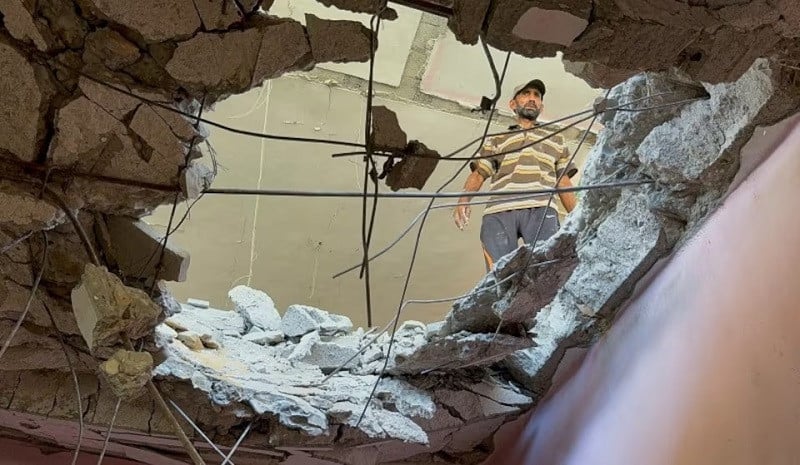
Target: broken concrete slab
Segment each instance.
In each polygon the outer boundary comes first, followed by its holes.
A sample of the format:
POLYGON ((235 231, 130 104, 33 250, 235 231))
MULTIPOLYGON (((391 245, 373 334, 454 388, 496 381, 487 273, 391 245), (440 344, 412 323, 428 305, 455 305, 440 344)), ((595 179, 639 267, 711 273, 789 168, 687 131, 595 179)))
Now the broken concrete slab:
POLYGON ((144 291, 124 286, 120 279, 103 268, 87 264, 79 285, 73 289, 71 294, 73 309, 81 334, 92 352, 98 354, 109 353, 105 349, 121 343, 123 337, 137 339, 149 334, 158 323, 161 312, 159 308, 147 295, 144 291))
POLYGON ((367 62, 371 55, 370 51, 371 45, 377 49, 377 37, 372 45, 370 38, 371 34, 370 30, 359 22, 346 20, 330 20, 322 19, 308 12, 305 16, 307 30, 313 58, 316 63, 332 62, 336 63, 351 62, 367 62))
POLYGON ((633 286, 644 274, 670 247, 662 222, 654 213, 650 212, 647 199, 644 195, 629 192, 623 194, 617 205, 617 210, 597 227, 596 236, 588 241, 581 249, 578 254, 580 262, 572 275, 563 287, 575 297, 578 303, 584 304, 592 315, 598 314, 606 315, 622 303, 623 298, 632 292, 633 286))
POLYGON ((533 346, 534 342, 530 339, 511 336, 505 334, 483 333, 474 334, 465 332, 461 332, 432 340, 420 348, 405 360, 395 360, 395 364, 388 370, 394 374, 406 374, 423 373, 429 371, 448 371, 459 370, 469 367, 490 365, 504 358, 513 352, 533 346))
POLYGON ((261 291, 253 289, 243 285, 239 285, 230 290, 228 294, 229 299, 233 302, 235 311, 239 313, 242 317, 247 330, 254 329, 276 331, 281 329, 282 321, 273 301, 267 294, 261 291))
MULTIPOLYGON (((334 6, 340 9, 347 10, 359 13, 367 13, 374 14, 380 11, 384 4, 379 0, 316 0, 328 7, 334 6)), ((381 14, 381 18, 385 20, 393 20, 397 18, 397 12, 390 8, 385 8, 381 14)))
POLYGON ((441 157, 438 152, 429 148, 421 142, 412 139, 408 144, 404 151, 400 161, 390 170, 386 179, 386 184, 394 191, 405 188, 411 188, 422 189, 434 171, 441 157))
POLYGON ((25 4, 22 0, 6 0, 0 3, 0 14, 3 18, 2 22, 5 28, 11 36, 20 41, 27 43, 31 43, 40 51, 49 51, 55 44, 54 38, 48 29, 47 25, 35 19, 32 13, 34 9, 25 4))
POLYGON ((92 32, 86 36, 84 52, 82 58, 86 63, 99 63, 111 70, 117 70, 133 64, 140 58, 141 52, 137 45, 129 41, 117 31, 109 28, 102 28, 92 32))
POLYGON ((477 44, 489 7, 491 4, 491 0, 453 0, 453 15, 448 20, 448 26, 458 40, 463 43, 471 45, 477 44))
POLYGON ((100 364, 100 373, 102 377, 110 386, 116 397, 126 400, 132 400, 144 394, 144 387, 152 377, 153 359, 150 353, 124 350, 120 349, 115 352, 111 358, 100 364))
POLYGON ((403 151, 407 145, 407 136, 400 126, 396 113, 384 106, 380 105, 375 105, 372 111, 372 129, 371 136, 374 149, 393 153, 403 151))
POLYGON ((261 330, 253 330, 241 337, 243 339, 258 344, 263 345, 276 344, 282 342, 284 339, 284 333, 279 330, 271 330, 267 331, 261 330))
POLYGON ((577 237, 575 231, 565 228, 532 251, 529 246, 519 247, 517 251, 502 258, 495 265, 493 273, 487 274, 470 295, 455 302, 439 332, 443 335, 452 334, 460 331, 481 332, 495 331, 501 321, 508 324, 522 323, 533 317, 537 311, 549 303, 569 277, 577 265, 575 248, 577 237))
POLYGON ((208 31, 228 29, 230 26, 242 21, 244 17, 244 12, 242 12, 236 2, 229 2, 226 0, 193 0, 203 25, 204 30, 208 31))
POLYGON ((0 108, 13 109, 13 111, 0 111, 0 150, 5 150, 26 161, 34 161, 40 148, 45 132, 44 116, 53 92, 45 71, 28 61, 20 51, 0 40, 0 68, 6 70, 0 77, 0 108))
POLYGON ((126 27, 136 31, 148 42, 155 43, 186 38, 190 36, 200 28, 201 23, 196 6, 192 0, 176 0, 168 2, 157 0, 144 0, 133 5, 124 4, 113 0, 82 0, 83 4, 93 13, 102 18, 126 27))
POLYGON ((260 18, 253 27, 238 31, 219 33, 200 33, 188 40, 179 43, 165 69, 171 76, 198 97, 206 96, 212 102, 221 96, 242 92, 258 85, 265 79, 276 77, 286 72, 307 66, 311 50, 302 25, 292 20, 260 18))
MULTIPOLYGON (((114 257, 120 269, 126 276, 133 277, 154 276, 158 267, 163 243, 161 235, 151 226, 138 219, 119 216, 106 216, 106 222, 111 241, 114 257)), ((169 281, 176 281, 181 282, 186 280, 190 261, 189 253, 173 243, 168 241, 160 264, 161 268, 157 278, 169 281)))
POLYGON ((127 119, 134 110, 141 104, 140 100, 115 90, 84 77, 80 77, 78 81, 79 88, 88 99, 99 106, 118 120, 122 121, 127 119))

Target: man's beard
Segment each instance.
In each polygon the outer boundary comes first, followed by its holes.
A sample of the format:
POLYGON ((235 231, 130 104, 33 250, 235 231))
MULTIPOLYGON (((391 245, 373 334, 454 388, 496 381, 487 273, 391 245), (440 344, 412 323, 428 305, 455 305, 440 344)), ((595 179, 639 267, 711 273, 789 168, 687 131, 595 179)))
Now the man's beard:
POLYGON ((536 121, 536 120, 540 114, 540 110, 538 108, 524 107, 517 107, 514 111, 516 115, 521 118, 526 119, 530 121, 536 121))

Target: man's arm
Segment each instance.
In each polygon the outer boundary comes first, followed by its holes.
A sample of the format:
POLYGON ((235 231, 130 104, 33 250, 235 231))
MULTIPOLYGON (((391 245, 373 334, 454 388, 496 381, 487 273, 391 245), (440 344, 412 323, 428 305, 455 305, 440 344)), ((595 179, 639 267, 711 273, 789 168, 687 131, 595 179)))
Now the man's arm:
MULTIPOLYGON (((577 203, 577 195, 573 192, 560 192, 559 195, 561 201, 567 211, 567 212, 571 212, 575 207, 577 203)), ((570 179, 568 175, 563 175, 557 186, 560 188, 568 188, 573 186, 570 179)))
MULTIPOLYGON (((469 222, 471 211, 469 204, 472 197, 470 196, 464 196, 459 199, 459 204, 454 211, 454 219, 457 227, 462 230, 469 222)), ((463 191, 468 192, 478 192, 486 179, 478 170, 474 170, 468 177, 464 185, 463 191)))

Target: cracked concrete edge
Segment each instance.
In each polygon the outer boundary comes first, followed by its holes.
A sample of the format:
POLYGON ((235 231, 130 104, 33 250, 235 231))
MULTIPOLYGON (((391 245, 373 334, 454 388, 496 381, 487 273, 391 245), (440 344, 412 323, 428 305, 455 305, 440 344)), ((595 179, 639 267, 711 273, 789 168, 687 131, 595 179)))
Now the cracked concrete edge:
MULTIPOLYGON (((275 430, 276 425, 271 419, 254 419, 249 412, 214 407, 210 402, 203 404, 184 396, 192 395, 189 387, 160 382, 161 389, 181 407, 200 428, 220 446, 229 447, 234 443, 246 425, 253 422, 252 432, 242 447, 284 459, 295 453, 333 460, 351 459, 370 454, 369 449, 375 447, 386 461, 403 460, 417 460, 444 450, 454 454, 470 452, 471 447, 458 447, 451 441, 454 436, 468 436, 471 443, 480 443, 488 439, 500 425, 517 417, 522 410, 517 408, 489 416, 479 416, 448 423, 438 416, 427 423, 429 433, 433 439, 430 445, 411 444, 397 439, 368 440, 354 430, 343 425, 350 432, 322 441, 296 434, 288 430, 275 430), (224 425, 219 419, 226 419, 224 425)), ((4 401, 0 412, 0 426, 35 438, 40 428, 43 434, 38 440, 68 447, 77 426, 74 420, 77 415, 74 388, 68 373, 22 371, 18 372, 5 372, 0 380, 0 400, 5 400, 4 394, 15 393, 8 406, 4 401), (51 436, 46 431, 56 424, 62 430, 59 435, 51 436)), ((144 448, 156 441, 159 446, 179 453, 181 449, 177 439, 173 439, 171 426, 148 396, 123 401, 118 413, 113 444, 125 444, 144 448), (127 435, 128 441, 119 437, 127 435)), ((113 413, 116 397, 92 375, 80 375, 81 392, 88 438, 104 433, 113 413)), ((198 444, 203 442, 199 434, 183 418, 177 417, 186 433, 198 444)), ((97 452, 103 446, 101 442, 88 445, 85 450, 97 452)), ((442 412, 450 411, 441 405, 442 412)))

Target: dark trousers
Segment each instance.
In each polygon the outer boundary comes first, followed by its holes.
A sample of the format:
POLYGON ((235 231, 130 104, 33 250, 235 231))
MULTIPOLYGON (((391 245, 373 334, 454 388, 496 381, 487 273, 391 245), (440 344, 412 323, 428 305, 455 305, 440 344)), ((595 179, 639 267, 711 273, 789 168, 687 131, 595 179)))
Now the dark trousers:
POLYGON ((532 243, 541 224, 541 231, 537 240, 537 245, 557 232, 560 226, 557 211, 552 208, 539 207, 535 208, 512 210, 489 214, 483 216, 480 235, 483 246, 486 263, 488 271, 500 257, 512 252, 518 248, 520 238, 526 244, 532 243))

